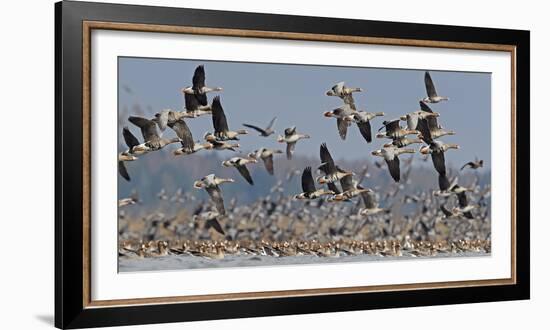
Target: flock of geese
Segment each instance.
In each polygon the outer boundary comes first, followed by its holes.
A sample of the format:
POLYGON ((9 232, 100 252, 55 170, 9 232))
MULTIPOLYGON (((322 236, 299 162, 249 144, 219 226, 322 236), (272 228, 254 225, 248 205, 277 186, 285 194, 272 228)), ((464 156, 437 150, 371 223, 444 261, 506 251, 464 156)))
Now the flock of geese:
MULTIPOLYGON (((140 129, 143 141, 139 141, 127 126, 123 127, 122 134, 128 149, 120 153, 118 159, 119 174, 126 180, 131 180, 127 164, 148 153, 158 151, 171 144, 180 144, 172 153, 177 156, 189 155, 202 150, 240 150, 239 136, 250 133, 245 129, 231 130, 219 95, 215 96, 209 104, 207 93, 223 91, 221 87, 206 86, 204 66, 200 65, 195 69, 191 86, 182 89, 185 103, 185 111, 163 110, 150 119, 131 115, 127 120, 140 129), (187 123, 206 114, 212 117, 213 131, 205 133, 203 142, 195 140, 187 123), (163 139, 162 134, 168 128, 172 129, 177 137, 163 139)), ((384 120, 375 137, 390 140, 371 154, 384 160, 391 177, 397 184, 402 180, 400 155, 416 153, 411 144, 423 144, 418 151, 422 154, 431 156, 433 166, 438 175, 439 190, 433 192, 433 196, 423 196, 427 200, 440 197, 444 198, 444 203, 433 202, 424 212, 428 216, 435 203, 446 219, 474 219, 473 211, 483 205, 479 202, 488 192, 480 192, 477 186, 463 187, 458 184, 458 175, 450 180, 445 161, 445 153, 451 149, 460 149, 457 144, 445 143, 440 138, 447 135, 455 135, 454 131, 445 129, 438 123, 439 113, 432 111, 428 105, 450 100, 438 95, 429 72, 425 72, 426 97, 420 100, 418 110, 390 120, 384 120), (470 203, 467 193, 479 195, 478 203, 470 203), (447 209, 449 197, 454 195, 458 204, 447 209)), ((280 197, 278 203, 288 203, 294 200, 303 200, 309 203, 319 199, 318 206, 340 204, 346 206, 358 197, 363 206, 358 208, 354 207, 355 214, 364 219, 379 214, 388 214, 389 210, 381 208, 376 200, 378 193, 362 185, 366 172, 359 176, 335 163, 327 145, 323 143, 320 147, 319 175, 309 166, 301 170, 301 184, 302 192, 293 196, 280 197)), ((338 134, 342 140, 346 140, 348 128, 355 124, 366 143, 373 143, 371 121, 386 115, 382 112, 367 112, 356 107, 353 94, 363 92, 362 88, 346 86, 344 82, 339 82, 326 92, 327 96, 339 98, 344 104, 333 110, 322 113, 326 118, 335 118, 338 134)), ((217 233, 235 240, 239 237, 227 234, 219 220, 233 216, 227 212, 222 192, 222 185, 235 182, 234 178, 223 178, 210 174, 195 181, 194 188, 205 190, 213 203, 212 207, 194 212, 193 219, 204 224, 204 228, 213 230, 217 233)), ((221 167, 233 167, 248 184, 255 185, 248 168, 262 160, 266 171, 274 176, 274 157, 285 152, 281 150, 261 147, 243 157, 235 156, 223 161, 221 167)), ((311 135, 300 133, 295 126, 284 129, 284 134, 277 137, 277 142, 286 144, 286 159, 291 160, 298 142, 303 139, 309 139, 311 135)), ((276 133, 274 128, 277 118, 272 118, 266 127, 249 124, 242 125, 258 132, 260 137, 269 138, 276 133)), ((461 170, 466 168, 477 169, 483 166, 483 160, 476 159, 463 165, 461 170)), ((132 197, 119 200, 119 207, 135 204, 139 199, 132 197)), ((487 240, 478 240, 479 246, 486 250, 487 240)), ((152 250, 162 245, 167 252, 168 244, 152 244, 152 250)), ((140 245, 133 251, 142 250, 146 247, 140 245)), ((214 244, 212 248, 219 252, 220 247, 214 244)), ((332 229, 331 234, 343 232, 332 229)), ((151 242, 155 239, 154 235, 149 238, 151 242)), ((263 202, 258 208, 266 207, 263 202)))

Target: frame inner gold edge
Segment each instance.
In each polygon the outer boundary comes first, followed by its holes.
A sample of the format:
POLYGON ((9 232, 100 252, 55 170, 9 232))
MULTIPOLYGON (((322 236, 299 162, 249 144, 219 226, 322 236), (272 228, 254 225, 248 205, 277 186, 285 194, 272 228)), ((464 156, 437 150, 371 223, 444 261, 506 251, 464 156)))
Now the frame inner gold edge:
POLYGON ((83 307, 88 308, 96 308, 131 305, 185 303, 198 302, 278 298, 323 295, 348 294, 374 292, 465 287, 488 285, 516 285, 516 194, 515 190, 516 180, 516 65, 516 45, 474 43, 407 39, 333 35, 271 31, 212 28, 113 22, 91 21, 83 21, 83 141, 83 292, 83 307), (91 218, 91 92, 90 84, 91 74, 91 33, 93 29, 145 32, 171 33, 239 37, 266 38, 296 40, 371 44, 386 45, 497 51, 511 52, 512 124, 512 154, 511 161, 512 169, 511 242, 511 278, 499 279, 422 283, 412 284, 380 285, 275 291, 251 292, 165 297, 136 298, 109 300, 91 300, 91 260, 90 256, 91 218))

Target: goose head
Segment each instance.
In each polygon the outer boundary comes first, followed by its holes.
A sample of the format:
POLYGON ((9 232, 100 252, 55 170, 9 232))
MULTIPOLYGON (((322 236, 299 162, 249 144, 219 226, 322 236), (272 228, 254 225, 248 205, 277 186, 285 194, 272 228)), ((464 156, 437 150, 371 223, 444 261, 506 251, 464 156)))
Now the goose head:
POLYGON ((326 111, 322 114, 326 117, 331 118, 329 117, 334 117, 335 115, 333 111, 326 111))

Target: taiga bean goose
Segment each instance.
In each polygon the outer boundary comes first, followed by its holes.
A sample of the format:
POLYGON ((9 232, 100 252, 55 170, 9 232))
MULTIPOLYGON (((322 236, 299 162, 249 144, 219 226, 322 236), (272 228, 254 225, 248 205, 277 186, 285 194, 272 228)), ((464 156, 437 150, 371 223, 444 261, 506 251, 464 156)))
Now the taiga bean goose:
POLYGON ((255 163, 257 163, 257 160, 253 158, 249 158, 233 157, 233 158, 223 161, 222 164, 225 167, 234 167, 238 170, 241 175, 250 185, 254 184, 251 176, 249 171, 246 166, 246 164, 255 163))
POLYGON ((332 195, 333 191, 321 189, 317 190, 315 184, 312 174, 311 167, 306 167, 302 174, 302 187, 303 193, 298 194, 293 197, 296 199, 315 199, 324 195, 332 195))
POLYGON ((195 70, 192 80, 192 86, 184 88, 182 92, 186 94, 195 95, 196 98, 199 104, 204 106, 207 105, 207 100, 206 93, 216 91, 220 91, 224 90, 220 87, 210 87, 206 86, 205 81, 205 71, 203 65, 199 65, 195 70))
POLYGON ((222 194, 219 185, 226 183, 231 183, 235 180, 228 178, 228 179, 216 177, 214 174, 209 174, 201 179, 194 182, 194 187, 197 189, 205 189, 214 203, 218 212, 223 215, 225 215, 225 209, 222 194))
POLYGON ((433 82, 429 72, 426 71, 425 74, 424 78, 427 95, 428 96, 421 101, 423 101, 427 103, 436 103, 449 100, 449 98, 447 97, 439 96, 436 91, 435 86, 433 82))
POLYGON ((156 123, 153 121, 145 118, 134 116, 128 118, 129 121, 140 128, 144 139, 145 143, 133 147, 134 153, 138 152, 146 152, 159 150, 163 148, 167 145, 173 143, 180 142, 180 138, 165 139, 167 138, 161 138, 157 130, 156 123))
POLYGON ((230 131, 228 126, 226 117, 222 106, 220 101, 220 97, 216 96, 213 101, 212 106, 212 117, 214 129, 215 130, 214 134, 217 139, 222 141, 227 140, 239 140, 238 135, 246 134, 249 133, 245 130, 230 131))
POLYGON ((284 152, 281 150, 275 149, 261 148, 257 150, 256 150, 248 155, 250 157, 256 159, 261 158, 267 171, 270 175, 274 175, 274 169, 273 158, 274 154, 281 154, 284 152))
POLYGON ((287 144, 286 151, 287 159, 292 159, 292 155, 294 152, 297 141, 301 139, 309 139, 310 137, 309 135, 305 134, 298 133, 296 130, 296 126, 292 126, 294 127, 286 128, 284 132, 284 136, 279 135, 278 139, 276 140, 280 143, 285 143, 287 144))
POLYGON ((463 165, 460 170, 462 170, 467 167, 471 168, 472 169, 477 169, 481 167, 483 167, 483 160, 478 160, 476 156, 476 159, 473 161, 471 161, 463 165))
POLYGON ((244 123, 243 126, 253 129, 259 132, 261 137, 268 137, 276 132, 275 131, 273 128, 273 126, 277 119, 277 117, 274 117, 269 123, 267 127, 265 128, 261 128, 257 126, 249 124, 244 123))
POLYGON ((175 131, 180 140, 182 147, 177 149, 173 151, 173 154, 177 156, 180 155, 187 155, 192 154, 200 150, 205 149, 212 149, 213 145, 209 142, 203 143, 195 143, 191 132, 188 126, 183 119, 179 119, 178 121, 169 123, 168 126, 175 131))
POLYGON ((355 92, 360 92, 364 91, 360 88, 352 88, 345 86, 345 81, 344 83, 343 81, 336 84, 329 90, 326 93, 327 96, 335 96, 341 98, 344 102, 345 103, 349 105, 353 108, 355 108, 355 103, 352 94, 355 92))
POLYGON ((413 149, 398 148, 394 146, 386 147, 381 149, 373 151, 371 155, 382 157, 385 161, 388 166, 389 171, 391 175, 395 182, 400 182, 400 164, 398 156, 404 153, 416 153, 413 149))

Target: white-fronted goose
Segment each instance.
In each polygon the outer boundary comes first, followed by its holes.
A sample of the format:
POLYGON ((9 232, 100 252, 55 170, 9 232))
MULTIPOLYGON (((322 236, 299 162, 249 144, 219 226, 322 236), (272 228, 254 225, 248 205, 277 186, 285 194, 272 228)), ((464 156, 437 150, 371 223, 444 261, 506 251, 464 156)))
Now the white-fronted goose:
POLYGON ((423 101, 427 103, 436 103, 449 100, 449 98, 447 97, 439 96, 436 91, 436 89, 429 72, 427 70, 425 73, 424 79, 427 95, 428 96, 421 101, 423 101))
POLYGON ((347 104, 354 108, 355 108, 355 103, 352 94, 355 92, 360 92, 364 91, 360 88, 352 88, 345 86, 345 81, 344 83, 343 81, 336 84, 329 90, 326 93, 327 96, 335 96, 340 98, 347 104))
POLYGON ((265 128, 261 128, 257 126, 249 124, 243 123, 243 126, 253 129, 259 132, 261 137, 268 137, 276 132, 275 131, 273 128, 273 126, 277 119, 277 117, 274 117, 269 123, 267 127, 265 128))
POLYGON ((420 133, 416 130, 412 130, 407 128, 400 127, 400 119, 393 119, 395 120, 385 121, 383 123, 384 126, 379 129, 380 132, 384 127, 386 132, 377 133, 376 138, 389 138, 393 140, 402 138, 412 134, 416 134, 420 133))
POLYGON ((194 182, 194 187, 197 189, 205 189, 214 203, 218 212, 223 215, 225 215, 225 209, 223 199, 219 185, 226 183, 231 183, 235 181, 230 178, 226 179, 216 177, 215 174, 209 174, 201 179, 194 182))
POLYGON ((468 167, 472 169, 477 169, 483 167, 483 160, 478 160, 476 156, 476 159, 473 161, 471 161, 463 165, 460 170, 462 171, 464 168, 468 167))
POLYGON ((195 70, 192 80, 192 86, 186 87, 181 91, 186 94, 195 95, 196 98, 199 104, 204 106, 207 105, 207 100, 206 93, 216 91, 220 91, 224 90, 220 87, 210 87, 206 86, 205 81, 205 71, 203 65, 199 65, 195 70))
POLYGON ((298 133, 296 130, 296 126, 292 126, 294 127, 286 128, 284 132, 284 137, 280 135, 279 136, 277 140, 280 143, 285 143, 287 144, 286 151, 287 159, 292 159, 292 155, 295 149, 296 143, 301 139, 309 139, 310 137, 309 135, 305 134, 298 133))
POLYGON ((192 154, 200 150, 205 149, 212 149, 213 145, 207 142, 205 143, 195 143, 191 132, 188 126, 182 118, 174 122, 169 122, 168 125, 171 129, 175 131, 180 140, 182 147, 177 149, 173 151, 173 154, 177 156, 182 155, 187 155, 192 154))
MULTIPOLYGON (((370 121, 376 117, 385 115, 384 112, 378 112, 374 113, 363 111, 355 111, 351 117, 351 118, 357 125, 361 134, 368 144, 372 141, 372 135, 371 130, 372 132, 370 121)), ((349 121, 349 117, 345 119, 349 121)))
POLYGON ((388 166, 389 171, 391 175, 395 182, 400 182, 400 164, 398 156, 404 153, 414 153, 416 152, 412 149, 398 148, 394 146, 389 147, 385 147, 381 149, 373 151, 371 155, 382 157, 385 161, 388 166))
POLYGON ((274 154, 282 154, 283 152, 282 150, 274 149, 269 149, 263 147, 249 154, 249 157, 255 158, 256 159, 261 158, 267 171, 270 175, 274 175, 274 169, 273 158, 274 154))
POLYGON ((153 121, 145 118, 134 116, 128 118, 129 121, 140 128, 143 138, 145 142, 137 146, 133 147, 134 153, 146 152, 159 150, 169 144, 173 143, 180 142, 180 138, 165 139, 167 138, 161 138, 157 130, 157 124, 153 121))
POLYGON ((352 176, 354 173, 347 171, 343 170, 337 166, 335 164, 326 144, 324 142, 320 147, 320 154, 321 164, 318 168, 325 174, 317 178, 317 182, 321 184, 327 184, 330 190, 336 194, 340 193, 335 184, 335 182, 339 181, 343 178, 347 176, 352 176))
POLYGON ((224 161, 223 160, 222 165, 225 167, 235 167, 241 175, 250 185, 254 185, 252 178, 248 169, 245 164, 256 163, 258 161, 254 158, 248 158, 234 157, 224 161))
POLYGON ((211 228, 212 228, 217 232, 220 234, 225 236, 225 233, 221 225, 218 220, 222 215, 218 212, 214 211, 207 211, 193 216, 193 221, 198 222, 204 222, 204 228, 207 230, 211 228))
POLYGON ((346 140, 347 130, 353 120, 353 116, 356 112, 350 105, 345 104, 331 111, 324 112, 324 116, 330 118, 336 118, 337 128, 340 136, 342 140, 346 140))
POLYGON ((217 139, 222 141, 227 140, 239 140, 238 135, 247 134, 249 133, 245 130, 230 131, 228 126, 226 117, 222 106, 220 101, 220 97, 216 96, 213 101, 212 106, 212 117, 214 129, 214 134, 217 139))
POLYGON ((302 174, 302 180, 301 180, 303 192, 294 196, 295 199, 315 199, 320 197, 324 195, 331 195, 335 192, 328 190, 320 189, 316 189, 314 179, 313 179, 311 167, 306 167, 302 174))

